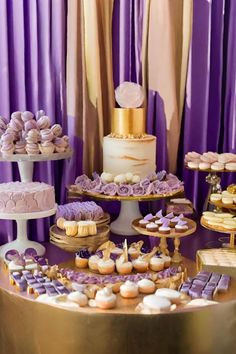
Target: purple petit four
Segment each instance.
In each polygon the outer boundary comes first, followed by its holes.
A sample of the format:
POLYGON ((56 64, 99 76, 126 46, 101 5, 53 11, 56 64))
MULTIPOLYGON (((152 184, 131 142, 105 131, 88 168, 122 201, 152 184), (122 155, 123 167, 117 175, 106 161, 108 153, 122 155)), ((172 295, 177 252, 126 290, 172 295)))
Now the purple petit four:
POLYGON ((143 218, 145 219, 143 220, 150 221, 154 218, 153 214, 150 213, 148 214, 143 218))

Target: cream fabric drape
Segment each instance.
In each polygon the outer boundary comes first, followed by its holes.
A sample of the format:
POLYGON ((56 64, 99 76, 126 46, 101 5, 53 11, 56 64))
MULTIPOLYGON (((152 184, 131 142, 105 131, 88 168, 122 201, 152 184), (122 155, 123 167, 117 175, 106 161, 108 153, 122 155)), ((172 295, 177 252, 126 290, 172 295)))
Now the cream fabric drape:
POLYGON ((95 170, 102 171, 102 137, 110 132, 110 119, 114 102, 114 94, 112 68, 112 20, 113 0, 68 0, 68 23, 67 46, 67 108, 69 119, 74 119, 74 125, 77 136, 83 140, 83 169, 85 173, 90 174, 95 170))
POLYGON ((167 131, 167 143, 169 163, 169 170, 174 173, 176 169, 177 156, 181 124, 181 118, 183 109, 187 69, 187 65, 191 35, 192 21, 192 0, 147 0, 145 6, 142 59, 143 59, 143 78, 144 86, 151 90, 157 91, 163 100, 165 110, 167 131))

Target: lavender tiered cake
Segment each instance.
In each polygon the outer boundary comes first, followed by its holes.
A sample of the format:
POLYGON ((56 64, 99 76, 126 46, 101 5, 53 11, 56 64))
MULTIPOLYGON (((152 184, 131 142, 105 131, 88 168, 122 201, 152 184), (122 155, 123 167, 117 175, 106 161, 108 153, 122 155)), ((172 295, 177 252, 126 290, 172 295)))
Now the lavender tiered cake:
POLYGON ((44 183, 36 182, 11 182, 0 184, 0 213, 28 213, 45 211, 55 208, 55 194, 54 187, 44 183))

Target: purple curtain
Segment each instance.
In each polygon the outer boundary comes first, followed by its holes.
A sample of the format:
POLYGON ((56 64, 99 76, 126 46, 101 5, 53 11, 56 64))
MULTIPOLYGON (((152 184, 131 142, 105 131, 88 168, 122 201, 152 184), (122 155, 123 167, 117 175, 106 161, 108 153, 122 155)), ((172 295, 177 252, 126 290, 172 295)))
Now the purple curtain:
MULTIPOLYGON (((236 152, 236 126, 235 107, 236 97, 235 93, 236 73, 236 21, 236 1, 213 1, 199 0, 193 2, 193 27, 187 79, 185 106, 183 114, 177 173, 179 177, 184 179, 186 194, 193 202, 196 208, 201 211, 208 191, 208 185, 205 180, 207 174, 194 172, 184 169, 183 164, 185 153, 194 150, 202 153, 206 151, 231 152, 236 152)), ((141 54, 143 23, 144 1, 115 0, 113 14, 113 72, 115 87, 125 80, 141 83, 141 54)), ((150 90, 147 94, 147 132, 157 136, 157 166, 158 170, 167 168, 167 157, 166 130, 164 104, 158 93, 150 90)), ((233 181, 233 174, 225 173, 222 177, 222 184, 224 188, 233 181)))
MULTIPOLYGON (((112 31, 113 29, 113 68, 114 88, 124 81, 130 81, 142 84, 142 65, 141 58, 143 27, 143 21, 145 0, 134 1, 132 0, 114 0, 112 31)), ((166 169, 168 164, 167 157, 166 134, 166 124, 164 108, 164 104, 158 92, 150 90, 147 93, 147 133, 157 136, 157 170, 166 169)))
MULTIPOLYGON (((235 1, 226 1, 222 0, 209 2, 204 0, 194 1, 193 16, 193 25, 192 40, 189 61, 185 107, 182 135, 183 141, 183 152, 179 161, 182 169, 183 164, 184 154, 192 150, 202 153, 206 151, 231 152, 236 152, 236 147, 235 143, 236 135, 236 121, 235 110, 236 96, 235 92, 236 76, 236 45, 235 41, 236 31, 236 24, 235 20, 236 12, 236 5, 235 1)), ((183 169, 183 174, 185 185, 186 194, 194 203, 198 210, 201 210, 206 196, 208 186, 205 182, 206 173, 197 173, 183 169)), ((222 186, 225 188, 233 179, 233 174, 224 173, 222 177, 222 186)))
MULTIPOLYGON (((66 31, 66 1, 48 0, 0 0, 0 12, 1 16, 0 29, 0 114, 9 119, 12 112, 18 110, 22 111, 29 110, 35 113, 38 109, 44 109, 54 125, 55 121, 61 124, 65 133, 67 132, 67 124, 65 90, 66 31)), ((64 171, 64 162, 52 162, 35 163, 34 180, 46 182, 55 185, 58 202, 64 195, 65 184, 62 187, 62 182, 65 178, 64 171)), ((49 219, 37 220, 37 233, 34 222, 30 222, 30 235, 41 242, 48 238, 49 219)), ((1 162, 0 182, 19 180, 18 170, 16 164, 1 162)), ((12 226, 12 222, 1 222, 0 240, 1 244, 13 239, 12 226)))

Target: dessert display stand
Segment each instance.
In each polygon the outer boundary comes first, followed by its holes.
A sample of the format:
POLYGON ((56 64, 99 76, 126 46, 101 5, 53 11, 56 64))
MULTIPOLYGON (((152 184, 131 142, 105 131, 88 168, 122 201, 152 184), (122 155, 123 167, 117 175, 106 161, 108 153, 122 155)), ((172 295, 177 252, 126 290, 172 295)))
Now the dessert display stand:
POLYGON ((218 173, 234 172, 236 171, 225 170, 219 171, 215 171, 211 169, 207 169, 203 170, 196 168, 191 168, 185 165, 185 167, 189 170, 201 172, 207 172, 208 174, 205 179, 206 181, 209 185, 208 193, 204 204, 203 210, 208 210, 209 206, 210 195, 213 193, 221 193, 222 191, 221 184, 221 177, 218 176, 218 173))
POLYGON ((158 195, 159 194, 154 195, 134 196, 110 196, 91 192, 77 191, 71 186, 69 189, 69 196, 79 196, 83 195, 88 196, 97 200, 106 201, 121 201, 121 206, 119 215, 116 220, 112 222, 110 226, 113 233, 120 235, 125 235, 130 236, 140 234, 136 231, 132 228, 132 221, 142 217, 139 207, 139 201, 153 201, 166 198, 170 198, 179 194, 183 192, 183 189, 175 190, 177 191, 168 194, 158 195))
POLYGON ((43 255, 45 252, 45 247, 39 243, 34 241, 29 241, 27 234, 27 221, 33 219, 38 219, 48 217, 54 215, 56 212, 56 205, 53 209, 41 212, 27 213, 0 213, 0 219, 9 220, 16 220, 17 226, 17 238, 13 241, 6 244, 0 247, 0 257, 4 258, 6 252, 12 249, 16 249, 19 253, 23 253, 27 248, 34 248, 37 252, 38 255, 43 255))
MULTIPOLYGON (((27 220, 34 219, 43 218, 48 217, 55 214, 56 210, 56 207, 52 209, 44 212, 26 213, 18 214, 8 213, 0 213, 0 219, 11 220, 16 220, 17 224, 17 236, 16 240, 6 244, 0 247, 0 257, 4 257, 6 252, 11 249, 15 249, 20 252, 22 252, 27 248, 32 247, 37 250, 38 255, 42 255, 45 253, 45 249, 40 243, 31 241, 28 240, 27 231, 27 220)), ((72 150, 63 153, 43 154, 32 155, 24 154, 14 154, 6 156, 0 155, 0 161, 11 162, 17 162, 19 170, 20 176, 22 182, 32 182, 33 178, 33 174, 34 162, 47 161, 52 161, 66 159, 72 157, 72 150)))
POLYGON ((196 224, 193 220, 186 218, 182 220, 187 221, 188 225, 188 229, 184 232, 177 232, 173 229, 169 234, 164 234, 157 232, 151 232, 139 226, 139 220, 141 219, 137 219, 132 222, 132 227, 140 234, 160 238, 160 242, 159 246, 162 253, 165 254, 169 254, 167 243, 167 238, 173 239, 174 241, 174 253, 172 257, 172 262, 177 263, 183 262, 182 261, 182 257, 180 251, 179 253, 180 243, 180 239, 183 237, 193 234, 196 230, 196 224))
POLYGON ((222 228, 215 228, 212 226, 211 226, 204 221, 202 217, 200 221, 200 222, 203 227, 209 230, 226 234, 230 235, 229 244, 228 243, 229 248, 234 249, 235 247, 235 238, 236 230, 234 231, 228 231, 222 228))

